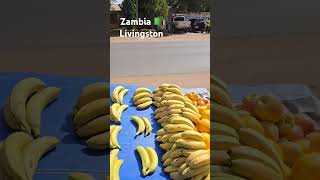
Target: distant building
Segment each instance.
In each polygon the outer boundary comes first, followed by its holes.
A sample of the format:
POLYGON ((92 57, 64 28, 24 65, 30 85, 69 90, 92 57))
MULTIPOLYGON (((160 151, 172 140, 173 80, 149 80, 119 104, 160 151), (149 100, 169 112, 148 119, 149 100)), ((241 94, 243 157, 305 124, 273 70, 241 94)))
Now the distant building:
POLYGON ((111 29, 114 29, 119 28, 120 23, 121 11, 121 6, 120 8, 119 4, 111 4, 110 7, 110 19, 111 29))

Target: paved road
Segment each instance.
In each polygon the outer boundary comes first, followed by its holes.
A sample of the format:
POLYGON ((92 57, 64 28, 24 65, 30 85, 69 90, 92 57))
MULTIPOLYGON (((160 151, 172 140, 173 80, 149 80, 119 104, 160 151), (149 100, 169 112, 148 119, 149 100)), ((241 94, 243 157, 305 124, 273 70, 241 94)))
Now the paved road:
POLYGON ((155 74, 168 74, 185 73, 208 72, 210 71, 210 40, 204 41, 168 42, 157 42, 135 43, 115 43, 111 44, 111 77, 128 76, 137 76, 155 74))

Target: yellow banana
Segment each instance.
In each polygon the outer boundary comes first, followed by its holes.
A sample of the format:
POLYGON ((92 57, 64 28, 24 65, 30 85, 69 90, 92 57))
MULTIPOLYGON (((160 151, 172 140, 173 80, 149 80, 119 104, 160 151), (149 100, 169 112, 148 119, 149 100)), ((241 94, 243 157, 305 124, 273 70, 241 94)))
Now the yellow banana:
POLYGON ((163 89, 161 88, 166 88, 170 86, 171 85, 167 83, 163 83, 159 85, 159 88, 163 89))
POLYGON ((53 137, 42 137, 35 140, 24 146, 22 152, 24 160, 23 158, 23 160, 26 173, 27 177, 31 180, 37 168, 38 162, 43 155, 48 152, 55 148, 59 141, 57 138, 53 137))
POLYGON ((206 144, 204 142, 190 139, 180 139, 178 140, 177 140, 175 144, 179 147, 183 148, 192 149, 204 149, 206 148, 206 144))
POLYGON ((232 163, 231 168, 234 173, 252 180, 281 180, 283 179, 282 176, 272 169, 257 161, 245 159, 235 159, 237 160, 232 160, 232 163))
POLYGON ((28 99, 35 93, 45 88, 45 83, 39 79, 33 78, 26 78, 26 79, 19 81, 13 88, 10 97, 10 108, 15 119, 20 123, 23 130, 30 134, 31 130, 27 122, 26 117, 26 106, 25 108, 28 99))
POLYGON ((120 105, 119 96, 120 91, 124 90, 124 87, 122 86, 118 86, 116 87, 115 87, 112 93, 112 96, 111 97, 113 102, 115 103, 119 103, 120 105))
POLYGON ((166 167, 170 165, 173 159, 169 157, 170 158, 168 158, 163 162, 163 166, 166 167))
POLYGON ((241 146, 240 145, 239 140, 231 136, 220 135, 216 135, 215 137, 211 139, 211 142, 214 150, 227 150, 233 147, 241 146))
POLYGON ((150 166, 150 158, 148 153, 145 149, 145 148, 141 146, 137 146, 136 149, 139 154, 140 158, 141 158, 142 166, 142 172, 143 176, 146 176, 147 175, 147 171, 150 166))
POLYGON ((174 172, 170 173, 170 178, 174 180, 183 180, 184 179, 181 173, 180 175, 178 172, 174 172))
POLYGON ((183 132, 182 131, 182 135, 181 133, 182 138, 189 139, 191 139, 199 141, 203 141, 203 137, 201 133, 200 133, 196 131, 188 130, 183 132))
POLYGON ((183 94, 180 89, 174 87, 170 88, 168 88, 170 87, 166 88, 166 92, 167 91, 180 95, 184 95, 183 94))
POLYGON ((219 87, 224 90, 227 94, 230 94, 228 88, 227 84, 217 77, 213 75, 211 75, 210 79, 211 83, 219 87))
POLYGON ((223 166, 224 165, 228 165, 231 161, 230 155, 228 154, 228 150, 212 150, 211 152, 210 150, 211 158, 211 164, 214 165, 219 165, 223 166))
POLYGON ((152 94, 151 90, 147 88, 141 87, 142 88, 137 88, 135 91, 134 95, 144 92, 146 92, 152 94))
POLYGON ((151 147, 147 147, 146 150, 150 159, 150 164, 146 172, 146 174, 148 174, 153 173, 156 169, 158 165, 158 156, 155 150, 151 147))
POLYGON ((111 172, 111 180, 120 180, 119 174, 121 166, 122 166, 123 162, 123 160, 116 159, 115 162, 113 170, 113 172, 111 172))
POLYGON ((18 130, 23 130, 23 127, 21 127, 21 123, 17 121, 13 115, 11 110, 10 107, 10 103, 9 99, 7 103, 4 107, 3 111, 4 115, 4 119, 9 128, 11 128, 13 130, 20 131, 18 130))
POLYGON ((31 97, 29 101, 27 102, 26 107, 26 118, 29 125, 31 129, 32 134, 36 137, 40 137, 40 131, 41 113, 42 111, 45 107, 56 99, 61 89, 59 88, 52 87, 48 87, 40 91, 31 97))
POLYGON ((184 108, 180 109, 184 112, 187 112, 191 113, 197 117, 198 117, 200 118, 200 114, 196 112, 189 108, 184 108))
MULTIPOLYGON (((181 165, 178 170, 178 173, 182 175, 182 172, 188 167, 186 163, 185 163, 181 165)), ((183 178, 185 179, 184 176, 183 178)))
POLYGON ((154 114, 156 114, 167 110, 168 106, 163 106, 159 108, 157 108, 154 112, 154 114))
POLYGON ((170 121, 169 120, 169 116, 164 116, 162 117, 158 120, 156 121, 160 124, 166 122, 170 121))
POLYGON ((189 165, 189 167, 194 169, 199 168, 206 165, 210 165, 210 157, 209 153, 205 154, 204 154, 200 156, 193 158, 188 165, 189 165))
POLYGON ((100 116, 105 115, 108 113, 109 113, 109 109, 107 105, 109 99, 107 98, 102 98, 104 99, 99 99, 91 102, 81 108, 76 114, 73 121, 75 126, 75 127, 79 127, 96 117, 100 116))
POLYGON ((173 105, 176 104, 184 105, 184 102, 183 102, 176 100, 162 100, 161 103, 162 105, 167 106, 173 105))
POLYGON ((28 179, 26 175, 25 167, 24 166, 23 152, 23 147, 31 142, 33 139, 29 134, 22 132, 14 132, 5 139, 1 148, 1 152, 0 157, 2 165, 3 164, 2 168, 5 168, 5 170, 10 176, 11 177, 7 179, 28 179))
POLYGON ((199 156, 203 155, 207 155, 208 153, 208 151, 203 149, 199 149, 201 150, 197 150, 189 156, 187 157, 186 162, 188 166, 192 160, 199 156))
POLYGON ((173 116, 175 117, 170 117, 172 118, 168 119, 169 123, 174 124, 184 124, 189 126, 194 129, 195 127, 195 126, 192 121, 184 117, 180 116, 173 116))
POLYGON ((82 126, 76 130, 76 134, 80 137, 90 137, 97 134, 105 131, 109 129, 109 124, 110 126, 109 120, 110 115, 103 115, 105 116, 101 116, 93 120, 82 126))
POLYGON ((166 134, 166 133, 164 129, 159 129, 156 134, 158 136, 162 136, 166 134))
POLYGON ((182 173, 183 177, 187 179, 200 174, 205 173, 209 174, 210 170, 210 166, 209 165, 205 165, 203 166, 202 166, 198 168, 194 169, 190 167, 188 167, 185 169, 184 169, 182 173))
POLYGON ((108 98, 110 94, 109 91, 109 84, 104 82, 99 82, 91 84, 90 84, 82 89, 79 96, 76 107, 76 111, 77 111, 90 102, 91 102, 98 99, 104 98, 108 98))
POLYGON ((113 131, 111 132, 110 136, 110 140, 111 144, 110 145, 112 149, 117 149, 115 148, 121 149, 121 148, 118 142, 117 137, 122 128, 122 126, 115 126, 113 131))
POLYGON ((178 148, 174 150, 173 149, 171 153, 169 153, 170 158, 174 159, 182 156, 187 157, 189 156, 197 150, 191 149, 182 148, 178 148))
POLYGON ((236 138, 239 139, 239 137, 235 129, 225 124, 216 122, 211 122, 210 125, 210 129, 212 129, 213 135, 222 135, 231 136, 236 138))
POLYGON ((282 160, 281 156, 277 151, 271 142, 260 133, 252 129, 246 128, 241 128, 238 132, 239 137, 241 142, 248 146, 250 146, 257 149, 261 151, 272 158, 274 160, 275 160, 280 167, 283 173, 284 171, 284 164, 282 160))
POLYGON ((143 103, 152 101, 151 97, 145 97, 140 99, 139 99, 133 103, 136 105, 143 104, 143 103))
MULTIPOLYGON (((205 173, 202 173, 192 177, 191 180, 202 180, 204 179, 207 180, 204 178, 208 177, 209 173, 207 172, 203 172, 205 173)), ((209 178, 210 180, 210 177, 209 178)))
POLYGON ((259 150, 248 146, 238 146, 240 147, 235 147, 230 149, 229 152, 230 157, 232 160, 239 159, 246 159, 250 160, 257 161, 274 170, 278 173, 282 175, 282 172, 278 164, 272 159, 270 157, 259 150))
POLYGON ((108 143, 110 135, 109 133, 105 132, 102 133, 94 136, 93 136, 86 141, 87 146, 91 149, 104 150, 108 148, 108 143))
POLYGON ((110 156, 110 172, 112 172, 111 168, 112 170, 113 166, 114 168, 115 160, 119 159, 117 158, 119 151, 119 149, 113 149, 112 151, 111 149, 110 156))
POLYGON ((173 94, 165 94, 169 92, 167 92, 163 94, 162 98, 165 100, 177 100, 182 102, 186 102, 186 98, 185 100, 184 96, 176 94, 171 93, 173 94))
POLYGON ((132 101, 133 99, 133 102, 137 101, 138 99, 147 98, 147 97, 151 98, 152 96, 152 94, 148 92, 140 92, 142 93, 137 93, 139 94, 134 95, 132 101))
POLYGON ((143 119, 139 118, 141 117, 136 116, 132 116, 132 118, 137 125, 138 125, 138 129, 136 133, 136 136, 142 134, 145 130, 146 129, 143 119))
POLYGON ((199 114, 199 111, 197 107, 190 102, 185 102, 185 107, 191 109, 192 110, 198 114, 199 114))
POLYGON ((184 103, 183 105, 181 104, 173 104, 169 106, 168 106, 166 110, 177 109, 181 109, 185 107, 184 103))
POLYGON ((182 112, 182 116, 187 118, 193 122, 193 123, 197 124, 199 121, 200 120, 198 116, 194 115, 193 113, 187 112, 182 112))
POLYGON ((178 114, 182 113, 182 110, 180 109, 171 109, 167 111, 170 113, 168 114, 178 114))
POLYGON ((211 97, 213 101, 219 104, 229 108, 232 108, 232 102, 230 97, 224 90, 219 87, 215 85, 211 85, 210 88, 211 93, 212 91, 212 97, 211 97))
POLYGON ((176 158, 171 161, 171 165, 178 167, 179 167, 183 164, 185 163, 187 158, 185 157, 180 157, 176 158))
POLYGON ((118 109, 118 116, 121 122, 121 117, 123 112, 128 108, 128 105, 121 105, 118 109))
POLYGON ((95 178, 94 178, 90 175, 86 173, 81 173, 75 172, 70 174, 69 173, 69 178, 67 179, 72 180, 95 180, 95 178))
POLYGON ((147 108, 152 104, 154 103, 152 101, 148 101, 146 102, 145 102, 136 106, 138 107, 136 108, 141 109, 146 109, 147 108))
POLYGON ((162 149, 167 151, 171 149, 173 145, 173 143, 164 143, 159 145, 161 149, 162 149))
POLYGON ((174 143, 179 139, 183 138, 182 137, 181 133, 182 135, 182 132, 178 132, 180 133, 176 133, 169 138, 169 142, 174 143))
POLYGON ((238 130, 241 128, 245 127, 245 126, 241 121, 239 116, 236 111, 235 111, 231 109, 220 105, 216 103, 213 103, 212 106, 213 111, 214 115, 212 116, 211 121, 216 122, 222 123, 232 127, 233 128, 237 130, 238 130))
POLYGON ((110 109, 111 117, 110 115, 110 120, 114 121, 115 122, 121 122, 121 120, 119 116, 119 109, 121 105, 117 103, 116 103, 112 104, 112 105, 110 109))
POLYGON ((123 91, 122 89, 118 95, 119 104, 123 104, 123 100, 124 96, 128 93, 129 90, 127 89, 123 89, 123 91))
POLYGON ((152 130, 152 127, 148 118, 144 117, 142 117, 143 123, 144 121, 145 129, 146 133, 145 131, 146 136, 150 134, 151 134, 152 130))
POLYGON ((165 172, 170 173, 175 172, 180 168, 170 165, 164 168, 164 170, 165 172))
POLYGON ((168 124, 164 126, 163 129, 167 132, 179 132, 189 130, 193 130, 193 128, 187 125, 183 124, 168 124))

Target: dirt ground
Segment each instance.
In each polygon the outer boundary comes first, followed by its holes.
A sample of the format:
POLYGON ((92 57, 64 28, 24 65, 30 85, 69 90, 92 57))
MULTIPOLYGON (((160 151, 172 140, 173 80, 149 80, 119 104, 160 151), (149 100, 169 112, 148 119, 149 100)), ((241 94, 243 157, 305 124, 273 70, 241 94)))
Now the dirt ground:
POLYGON ((137 38, 133 38, 115 37, 111 37, 110 39, 110 43, 127 43, 134 42, 132 43, 143 42, 161 42, 180 41, 193 41, 202 40, 206 40, 210 38, 210 34, 206 33, 188 33, 184 34, 184 33, 182 34, 174 34, 160 38, 147 38, 143 39, 137 38))
POLYGON ((320 75, 319 71, 320 63, 320 33, 295 33, 291 34, 278 34, 249 36, 245 37, 222 38, 218 37, 214 39, 214 45, 210 45, 215 48, 215 57, 211 57, 213 61, 211 69, 214 73, 226 81, 232 83, 299 83, 304 84, 310 87, 319 98, 320 96, 320 75))

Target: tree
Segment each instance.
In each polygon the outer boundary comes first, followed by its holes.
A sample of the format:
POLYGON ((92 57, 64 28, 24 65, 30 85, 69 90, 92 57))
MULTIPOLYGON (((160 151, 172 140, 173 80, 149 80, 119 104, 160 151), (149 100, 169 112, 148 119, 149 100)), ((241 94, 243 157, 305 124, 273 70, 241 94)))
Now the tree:
POLYGON ((148 19, 152 19, 155 17, 161 17, 166 18, 168 15, 168 7, 167 0, 139 0, 139 12, 142 12, 144 18, 145 17, 148 19))
POLYGON ((129 19, 133 19, 132 20, 137 18, 136 15, 136 1, 134 0, 124 0, 122 4, 122 10, 125 18, 129 19))
POLYGON ((172 8, 173 12, 197 12, 210 11, 210 9, 209 0, 196 0, 198 1, 192 0, 167 0, 168 4, 172 8))

